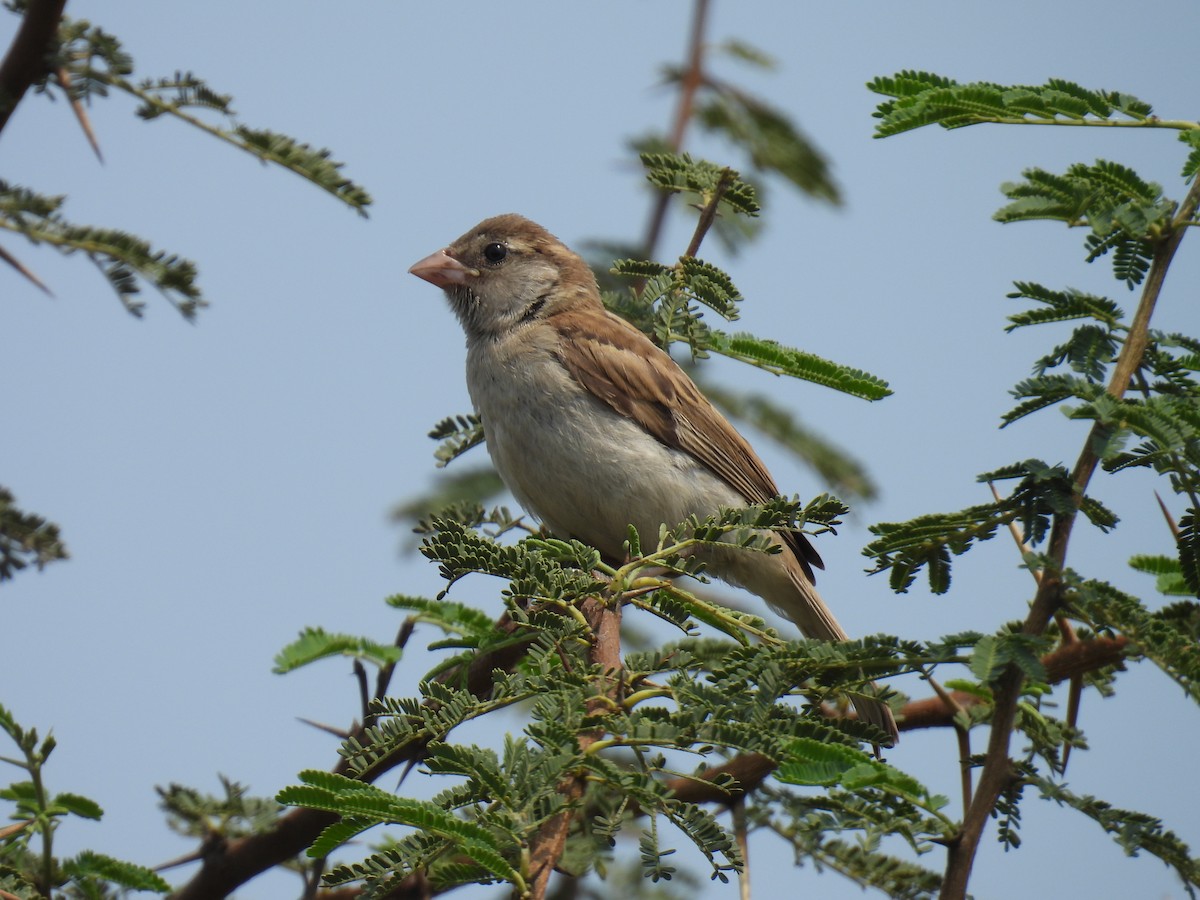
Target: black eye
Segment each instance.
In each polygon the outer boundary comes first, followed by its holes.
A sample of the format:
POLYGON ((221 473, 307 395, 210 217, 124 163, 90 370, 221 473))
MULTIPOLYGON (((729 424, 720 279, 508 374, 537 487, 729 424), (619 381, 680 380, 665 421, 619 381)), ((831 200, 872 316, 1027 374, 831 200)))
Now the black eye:
POLYGON ((493 242, 486 245, 483 252, 485 259, 490 263, 497 264, 506 258, 508 249, 503 243, 497 242, 493 242))

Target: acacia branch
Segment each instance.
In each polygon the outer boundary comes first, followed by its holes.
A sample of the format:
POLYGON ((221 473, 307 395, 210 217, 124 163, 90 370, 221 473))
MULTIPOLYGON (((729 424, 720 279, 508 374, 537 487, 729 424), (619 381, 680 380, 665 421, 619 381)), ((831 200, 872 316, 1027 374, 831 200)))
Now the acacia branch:
MULTIPOLYGON (((601 716, 610 707, 618 689, 622 665, 620 636, 621 604, 616 600, 592 596, 584 599, 579 608, 587 620, 591 634, 589 662, 602 670, 602 691, 588 700, 586 708, 587 717, 601 716)), ((543 900, 551 876, 565 850, 568 835, 587 784, 585 774, 580 771, 565 779, 558 789, 564 800, 564 808, 541 827, 530 843, 530 872, 529 887, 531 900, 543 900)), ((603 728, 597 728, 578 736, 579 751, 583 752, 603 736, 603 728)))
MULTIPOLYGON (((305 850, 325 828, 337 821, 337 816, 327 812, 297 807, 279 818, 270 829, 230 841, 218 835, 205 842, 199 854, 204 864, 191 880, 172 896, 174 900, 209 900, 227 896, 239 887, 267 870, 290 860, 305 850)), ((511 670, 525 653, 528 642, 513 640, 490 652, 477 654, 465 669, 453 669, 438 679, 445 682, 456 681, 481 700, 489 697, 493 684, 493 673, 496 669, 511 670)), ((405 746, 388 758, 374 765, 362 780, 372 782, 400 765, 419 762, 424 752, 425 743, 417 741, 405 746)), ((519 627, 505 614, 496 624, 497 632, 514 637, 519 627)), ((347 762, 343 759, 331 770, 339 774, 348 774, 347 762)), ((412 629, 401 628, 397 643, 406 642, 412 629)), ((358 726, 352 737, 364 738, 365 726, 358 726)))
MULTIPOLYGON (((980 840, 998 798, 1013 779, 1009 748, 1024 676, 1017 666, 1009 665, 994 684, 994 709, 989 744, 973 801, 966 811, 960 833, 950 845, 941 894, 942 900, 963 900, 980 840)), ((1157 245, 1138 306, 1121 349, 1107 391, 1117 400, 1123 398, 1136 371, 1142 364, 1149 337, 1149 325, 1170 264, 1200 203, 1200 180, 1195 181, 1175 215, 1169 233, 1157 245)), ((1094 449, 1110 428, 1099 420, 1092 425, 1073 471, 1074 508, 1054 516, 1048 548, 1049 561, 1022 629, 1027 635, 1041 635, 1061 606, 1064 587, 1061 574, 1065 566, 1070 537, 1084 494, 1100 460, 1094 449)))
POLYGON ((19 28, 0 66, 0 132, 4 128, 28 89, 51 71, 48 56, 56 44, 58 30, 66 0, 30 0, 19 28))
MULTIPOLYGON (((681 152, 688 124, 691 119, 695 95, 703 83, 704 36, 710 0, 696 0, 689 41, 688 64, 681 78, 679 102, 669 141, 670 148, 676 153, 681 152)), ((655 249, 661 234, 671 196, 668 192, 657 192, 643 246, 643 256, 647 259, 653 259, 655 249)))
MULTIPOLYGON (((205 842, 196 855, 204 862, 199 872, 173 896, 174 900, 208 900, 226 896, 261 873, 291 859, 311 845, 322 830, 337 821, 335 814, 299 807, 284 814, 269 830, 229 841, 217 835, 205 842)), ((723 775, 733 776, 737 784, 736 792, 750 792, 762 784, 778 764, 761 754, 747 752, 697 776, 673 779, 667 786, 678 799, 696 803, 729 803, 735 792, 711 783, 723 775)), ((1129 639, 1100 637, 1063 646, 1041 658, 1050 683, 1057 683, 1079 674, 1121 662, 1129 639)), ((440 680, 457 682, 482 699, 490 694, 495 669, 511 670, 525 653, 526 643, 513 641, 494 651, 477 655, 465 669, 445 673, 440 680)), ((599 600, 590 597, 583 609, 597 636, 590 655, 610 673, 620 669, 619 612, 606 609, 599 600)), ((908 703, 902 710, 899 725, 901 731, 954 726, 954 709, 937 696, 908 703)), ((547 881, 563 850, 574 810, 567 809, 543 829, 534 845, 540 847, 543 875, 547 881)), ((364 780, 372 782, 401 764, 419 761, 425 746, 417 741, 372 768, 364 780)), ((403 880, 387 895, 392 898, 425 898, 437 893, 422 876, 403 880)), ((952 691, 950 695, 961 709, 981 703, 975 695, 952 691)), ((564 786, 572 804, 582 795, 583 779, 577 778, 564 786)), ((497 624, 497 630, 514 637, 520 627, 505 615, 497 624)), ((598 694, 589 705, 589 715, 604 707, 609 700, 598 694)), ((581 737, 581 746, 591 745, 600 735, 581 737)), ((343 760, 333 771, 343 774, 347 771, 343 760)))
MULTIPOLYGON (((668 782, 667 786, 678 800, 696 803, 730 803, 734 797, 752 791, 761 785, 778 764, 765 755, 745 752, 696 776, 678 777, 668 782), (733 785, 719 786, 719 781, 735 780, 733 785)), ((1084 673, 1120 663, 1124 658, 1129 642, 1123 635, 1112 638, 1099 637, 1062 646, 1040 658, 1046 669, 1048 683, 1056 684, 1084 673)), ((945 698, 936 695, 925 699, 911 701, 902 708, 898 716, 898 727, 901 732, 921 729, 954 727, 956 711, 981 705, 985 701, 973 693, 950 691, 945 698)))

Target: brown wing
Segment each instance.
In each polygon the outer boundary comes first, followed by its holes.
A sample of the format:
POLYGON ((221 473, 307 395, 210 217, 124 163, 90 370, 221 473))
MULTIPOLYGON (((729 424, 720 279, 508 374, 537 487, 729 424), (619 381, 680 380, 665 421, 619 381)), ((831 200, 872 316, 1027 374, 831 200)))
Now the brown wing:
MULTIPOLYGON (((745 497, 748 503, 763 503, 779 495, 770 473, 746 440, 735 430, 674 361, 631 324, 605 311, 599 316, 593 307, 581 312, 573 308, 549 317, 563 339, 560 361, 583 387, 621 414, 627 416, 668 447, 688 453, 745 497)), ((812 581, 812 566, 823 568, 822 560, 803 535, 788 532, 782 535, 812 581)))

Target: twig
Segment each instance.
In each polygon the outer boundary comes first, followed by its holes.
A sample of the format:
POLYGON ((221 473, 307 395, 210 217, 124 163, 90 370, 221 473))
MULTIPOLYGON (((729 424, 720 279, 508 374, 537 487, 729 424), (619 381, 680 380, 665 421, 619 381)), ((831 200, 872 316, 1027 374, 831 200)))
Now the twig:
POLYGON ((964 812, 969 807, 973 791, 970 737, 968 727, 961 723, 960 716, 966 712, 963 706, 930 675, 926 679, 936 694, 951 712, 959 750, 959 759, 964 812))
POLYGON ((370 697, 366 670, 361 661, 356 658, 353 663, 353 673, 358 687, 360 702, 361 715, 362 721, 366 722, 369 715, 370 701, 370 697))
POLYGON ((739 890, 740 900, 751 900, 751 889, 749 857, 748 827, 745 806, 745 795, 738 795, 731 804, 731 814, 734 833, 742 860, 742 870, 739 874, 739 890))
POLYGON ((29 0, 20 26, 0 66, 0 132, 6 126, 12 114, 30 87, 49 72, 48 54, 54 45, 66 0, 29 0))
MULTIPOLYGON (((709 5, 709 0, 696 0, 689 42, 689 58, 687 67, 681 79, 679 101, 669 142, 671 149, 677 153, 682 149, 687 127, 692 115, 695 95, 703 80, 704 35, 709 5)), ((661 234, 671 197, 668 192, 658 192, 653 207, 643 246, 643 256, 647 259, 652 259, 661 234)))
POLYGON ((728 168, 721 170, 720 176, 711 196, 702 209, 694 234, 685 253, 687 257, 694 258, 698 252, 704 238, 715 219, 721 198, 732 184, 734 179, 734 172, 728 168))
MULTIPOLYGON (((667 787, 680 800, 696 803, 730 803, 733 797, 755 790, 777 766, 776 762, 761 754, 747 752, 694 776, 683 776, 669 781, 667 787), (721 787, 715 781, 733 778, 731 785, 721 787)), ((1050 684, 1059 683, 1077 674, 1115 664, 1123 660, 1129 640, 1120 636, 1112 638, 1099 637, 1060 647, 1041 658, 1050 684)), ((902 732, 931 728, 954 727, 955 709, 966 711, 987 701, 974 694, 958 691, 949 691, 950 705, 940 696, 911 701, 900 710, 898 726, 902 732)))
MULTIPOLYGON (((978 846, 997 799, 1010 782, 1012 770, 1009 750, 1023 679, 1022 671, 1012 664, 999 677, 994 688, 994 709, 989 743, 976 792, 966 813, 957 840, 950 844, 941 894, 943 900, 964 899, 978 846)), ((1145 281, 1139 304, 1119 355, 1107 392, 1118 400, 1124 396, 1133 375, 1142 362, 1148 341, 1149 324, 1170 264, 1186 231, 1185 226, 1200 205, 1200 180, 1196 180, 1175 215, 1169 235, 1159 243, 1145 281)), ((1046 570, 1022 629, 1028 635, 1041 635, 1062 604, 1063 585, 1060 574, 1065 564, 1070 537, 1080 503, 1099 460, 1094 449, 1107 427, 1096 421, 1090 430, 1072 474, 1076 490, 1075 509, 1055 515, 1047 552, 1053 568, 1046 570)))
MULTIPOLYGON (((1068 690, 1066 723, 1072 728, 1077 727, 1083 688, 1082 674, 1071 679, 1068 690)), ((1063 645, 1078 640, 1074 627, 1070 621, 1060 613, 1055 613, 1055 621, 1059 628, 1063 645)), ((1007 525, 1023 559, 1031 552, 1031 548, 1025 542, 1019 528, 1013 520, 1007 525)), ((1062 769, 1065 773, 1073 745, 1069 741, 1063 744, 1062 769)), ((1030 568, 1029 570, 1036 583, 1040 586, 1042 581, 1042 570, 1030 568)), ((1001 497, 994 483, 988 482, 995 500, 1000 501, 1001 497)))
MULTIPOLYGON (((587 620, 592 637, 588 660, 604 672, 607 684, 602 691, 588 700, 586 709, 588 717, 603 716, 611 707, 619 686, 621 662, 620 625, 622 604, 597 597, 586 597, 579 608, 587 620)), ((544 900, 550 878, 564 851, 570 828, 587 783, 582 772, 563 780, 558 789, 564 800, 564 808, 542 826, 530 842, 529 855, 530 863, 529 900, 544 900)), ((578 736, 579 751, 583 752, 602 737, 603 729, 598 728, 578 736)))

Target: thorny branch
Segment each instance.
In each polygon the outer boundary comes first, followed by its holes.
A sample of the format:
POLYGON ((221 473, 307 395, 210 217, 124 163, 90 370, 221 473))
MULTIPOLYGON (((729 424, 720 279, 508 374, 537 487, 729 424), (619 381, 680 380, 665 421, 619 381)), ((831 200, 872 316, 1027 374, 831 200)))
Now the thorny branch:
MULTIPOLYGON (((979 842, 997 801, 1010 782, 1012 770, 1009 749, 1023 678, 1020 669, 1011 664, 1001 675, 994 686, 994 710, 988 748, 973 801, 965 814, 962 828, 956 840, 950 844, 941 896, 945 900, 964 899, 979 842)), ((1123 397, 1143 359, 1148 340, 1150 322, 1170 264, 1186 231, 1186 223, 1194 216, 1200 201, 1200 180, 1195 181, 1178 210, 1166 237, 1159 243, 1144 284, 1139 304, 1120 352, 1107 390, 1116 400, 1123 397)), ((1051 531, 1048 550, 1049 565, 1043 574, 1022 631, 1029 635, 1041 635, 1062 605, 1063 584, 1060 574, 1065 565, 1070 537, 1080 503, 1099 461, 1094 448, 1108 427, 1097 420, 1089 432, 1073 471, 1075 509, 1055 516, 1051 531)))

